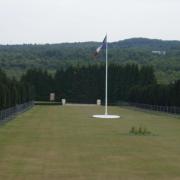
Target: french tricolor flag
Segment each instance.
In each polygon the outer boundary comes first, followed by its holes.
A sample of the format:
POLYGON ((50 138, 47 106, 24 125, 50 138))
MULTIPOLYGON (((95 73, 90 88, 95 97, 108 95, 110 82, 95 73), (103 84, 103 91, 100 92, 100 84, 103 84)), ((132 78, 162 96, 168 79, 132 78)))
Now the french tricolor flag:
POLYGON ((96 51, 94 55, 95 57, 99 54, 101 50, 106 48, 107 46, 107 35, 106 35, 102 43, 96 50, 96 51))

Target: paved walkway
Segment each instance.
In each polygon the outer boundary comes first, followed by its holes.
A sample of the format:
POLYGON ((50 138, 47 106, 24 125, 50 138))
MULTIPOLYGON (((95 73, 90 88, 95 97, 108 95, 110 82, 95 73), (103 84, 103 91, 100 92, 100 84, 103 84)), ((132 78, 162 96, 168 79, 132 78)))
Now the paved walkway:
POLYGON ((84 106, 82 107, 87 106, 98 106, 95 104, 85 104, 71 103, 66 103, 65 106, 84 106))

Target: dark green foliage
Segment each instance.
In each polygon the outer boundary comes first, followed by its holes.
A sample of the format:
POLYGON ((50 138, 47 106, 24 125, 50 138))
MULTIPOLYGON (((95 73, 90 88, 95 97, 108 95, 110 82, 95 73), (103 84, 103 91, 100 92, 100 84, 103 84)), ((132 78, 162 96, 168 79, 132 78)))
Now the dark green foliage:
MULTIPOLYGON (((104 101, 105 87, 105 65, 101 64, 102 65, 76 66, 71 66, 65 69, 61 69, 56 72, 54 76, 52 76, 45 71, 40 69, 34 69, 28 70, 26 74, 22 76, 21 81, 30 85, 30 87, 34 87, 35 99, 39 101, 49 101, 49 94, 53 92, 56 93, 56 101, 60 101, 62 98, 66 98, 68 102, 95 103, 98 98, 104 101)), ((108 100, 110 104, 116 103, 119 101, 124 101, 140 103, 156 105, 171 106, 180 106, 180 81, 177 81, 168 85, 162 85, 158 84, 154 75, 153 67, 147 66, 143 66, 140 68, 134 64, 128 64, 123 66, 116 64, 109 64, 108 95, 108 100)), ((28 92, 26 89, 24 92, 28 92)))
MULTIPOLYGON (((35 99, 38 100, 47 100, 49 97, 49 93, 54 92, 54 86, 53 81, 51 75, 48 74, 47 71, 44 71, 40 69, 29 69, 26 74, 22 76, 21 81, 25 83, 29 83, 26 86, 30 85, 29 89, 32 88, 34 88, 35 94, 35 99)), ((25 92, 29 92, 27 91, 25 90, 25 92)))
POLYGON ((14 79, 9 79, 6 75, 1 69, 0 72, 0 110, 15 106, 18 104, 21 104, 27 102, 31 100, 33 100, 33 90, 28 84, 21 81, 17 81, 13 78, 14 79))
MULTIPOLYGON (((12 74, 16 71, 16 75, 19 76, 28 69, 33 68, 37 68, 46 69, 49 71, 56 71, 59 67, 66 68, 72 65, 82 64, 85 65, 101 64, 104 58, 104 54, 103 53, 99 56, 97 61, 95 61, 92 55, 97 47, 98 47, 99 43, 95 42, 87 42, 83 43, 72 43, 36 45, 20 45, 6 46, 0 45, 0 67, 12 74)), ((156 76, 159 83, 168 83, 174 80, 180 79, 180 41, 168 41, 156 40, 140 38, 135 38, 111 43, 109 43, 109 61, 111 62, 120 64, 135 63, 139 65, 149 65, 154 67, 156 76), (166 55, 152 54, 152 51, 166 51, 166 55)))
POLYGON ((151 84, 152 85, 142 86, 137 85, 130 88, 129 95, 129 101, 139 103, 149 104, 154 105, 173 106, 180 106, 180 100, 179 102, 180 96, 180 80, 178 80, 171 84, 167 85, 151 84))
POLYGON ((149 130, 148 131, 146 127, 141 127, 141 126, 138 128, 137 128, 133 126, 129 132, 130 135, 145 135, 143 136, 147 135, 151 135, 152 134, 149 130))
POLYGON ((177 81, 176 81, 172 84, 170 84, 170 89, 169 87, 170 96, 169 94, 170 98, 169 97, 170 104, 180 106, 180 80, 179 80, 177 81))
MULTIPOLYGON (((76 102, 95 103, 98 98, 104 100, 105 84, 105 65, 97 65, 83 66, 77 65, 79 66, 70 66, 69 68, 65 69, 58 70, 53 78, 45 71, 39 69, 29 70, 22 78, 22 82, 27 82, 32 85, 35 89, 36 95, 36 100, 46 101, 49 100, 49 95, 52 91, 56 93, 57 101, 60 101, 61 98, 66 98, 68 102, 76 102)), ((129 90, 136 85, 142 86, 146 86, 148 84, 156 84, 156 80, 153 71, 152 67, 146 67, 138 68, 138 66, 133 64, 122 66, 115 64, 109 64, 109 102, 114 103, 120 100, 127 101, 129 98, 129 90)))

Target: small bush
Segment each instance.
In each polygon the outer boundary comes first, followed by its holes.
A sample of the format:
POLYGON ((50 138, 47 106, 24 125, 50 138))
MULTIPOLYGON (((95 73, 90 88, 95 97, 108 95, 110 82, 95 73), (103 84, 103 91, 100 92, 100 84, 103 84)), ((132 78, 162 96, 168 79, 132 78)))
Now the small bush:
POLYGON ((138 128, 137 128, 133 126, 129 132, 130 134, 135 135, 149 135, 152 133, 146 129, 148 128, 143 127, 145 128, 142 128, 141 126, 138 128))

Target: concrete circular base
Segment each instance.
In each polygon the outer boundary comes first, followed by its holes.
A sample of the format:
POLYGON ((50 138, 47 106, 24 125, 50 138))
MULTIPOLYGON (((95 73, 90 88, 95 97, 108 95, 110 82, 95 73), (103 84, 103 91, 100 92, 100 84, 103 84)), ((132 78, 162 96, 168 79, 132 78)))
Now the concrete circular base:
POLYGON ((93 115, 93 118, 97 118, 108 119, 116 119, 121 117, 117 115, 93 115))

